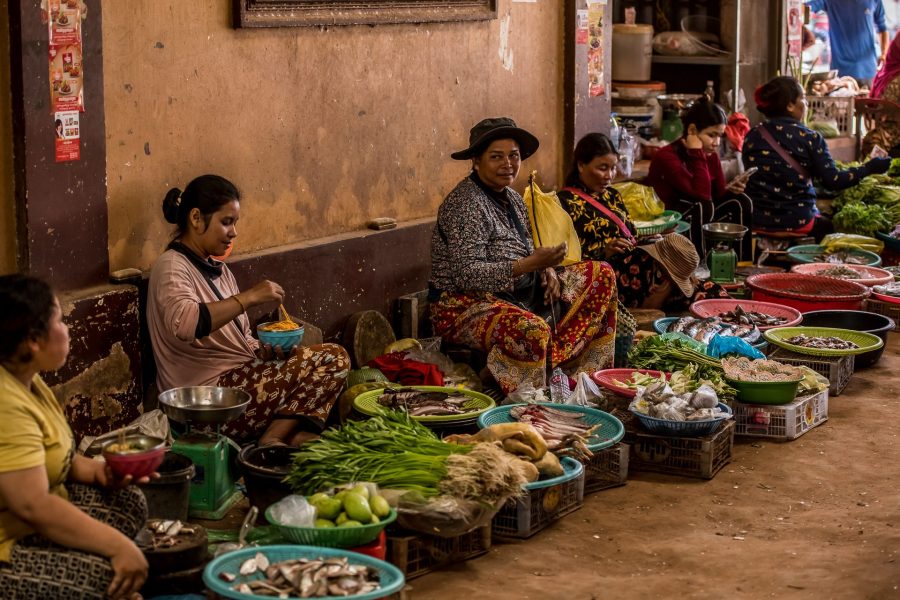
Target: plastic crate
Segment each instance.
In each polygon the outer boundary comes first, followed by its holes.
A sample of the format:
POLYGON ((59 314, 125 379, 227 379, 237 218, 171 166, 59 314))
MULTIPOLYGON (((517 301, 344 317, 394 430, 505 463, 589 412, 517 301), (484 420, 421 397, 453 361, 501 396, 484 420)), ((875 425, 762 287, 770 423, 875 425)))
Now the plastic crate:
POLYGON ((865 307, 866 311, 879 314, 890 317, 895 323, 895 327, 893 331, 900 331, 900 304, 891 303, 875 299, 867 299, 865 307))
POLYGON ((841 136, 848 136, 853 135, 854 116, 855 110, 854 97, 850 96, 846 97, 826 96, 827 97, 807 95, 808 107, 808 121, 835 121, 839 132, 841 136))
POLYGON ((500 538, 529 538, 560 518, 582 507, 584 498, 585 482, 584 471, 575 478, 560 484, 529 490, 520 498, 508 500, 492 521, 492 531, 494 536, 500 538))
POLYGON ((460 536, 444 538, 409 532, 398 532, 387 537, 387 560, 403 572, 407 580, 418 577, 447 565, 458 563, 487 553, 491 547, 491 526, 487 525, 460 536))
POLYGON ((829 389, 830 395, 837 396, 844 390, 849 382, 854 370, 855 356, 833 357, 820 357, 796 353, 779 347, 767 356, 769 358, 787 364, 798 366, 806 366, 826 377, 830 384, 829 389))
POLYGON ((593 457, 583 462, 585 474, 584 493, 588 494, 613 487, 624 485, 627 481, 629 450, 627 444, 619 443, 612 447, 594 453, 593 457))
POLYGON ((735 428, 733 420, 728 420, 716 433, 703 437, 673 437, 637 432, 626 438, 630 446, 629 467, 631 472, 649 471, 682 476, 710 479, 731 460, 735 428))
POLYGON ((789 404, 781 405, 760 405, 736 403, 734 410, 735 435, 751 437, 761 437, 784 441, 796 439, 828 419, 828 403, 829 393, 827 389, 817 394, 799 398, 789 404))

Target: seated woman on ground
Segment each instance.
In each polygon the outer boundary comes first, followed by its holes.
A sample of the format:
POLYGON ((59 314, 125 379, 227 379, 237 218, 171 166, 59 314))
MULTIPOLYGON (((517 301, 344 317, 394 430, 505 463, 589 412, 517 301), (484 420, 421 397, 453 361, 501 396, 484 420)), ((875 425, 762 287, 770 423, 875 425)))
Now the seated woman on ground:
POLYGON ((147 506, 143 493, 131 484, 131 475, 117 481, 104 463, 75 453, 75 441, 60 404, 38 373, 62 368, 69 353, 69 337, 58 300, 45 282, 25 275, 0 276, 0 591, 3 598, 27 598, 136 599, 148 573, 148 562, 133 540, 147 519, 147 506))
MULTIPOLYGON (((728 119, 722 108, 703 96, 682 113, 683 136, 658 151, 652 159, 647 180, 668 209, 680 212, 691 225, 690 235, 695 247, 702 251, 702 225, 711 222, 725 222, 739 224, 750 228, 753 211, 752 201, 743 194, 746 179, 740 175, 727 184, 718 152, 728 119)), ((744 235, 740 254, 749 261, 751 252, 751 235, 744 235)))
POLYGON ((648 308, 661 309, 686 298, 694 301, 709 296, 728 297, 720 286, 704 288, 692 277, 700 258, 692 243, 685 237, 674 233, 640 242, 636 238, 636 231, 619 192, 610 186, 616 174, 618 155, 610 139, 602 133, 591 133, 580 139, 575 148, 572 165, 567 176, 564 187, 557 195, 562 205, 570 215, 581 243, 582 255, 585 259, 608 262, 615 271, 619 299, 627 308, 648 308))
POLYGON ((507 395, 526 382, 536 387, 546 386, 546 369, 561 366, 571 374, 595 371, 612 365, 616 319, 615 274, 605 262, 585 261, 559 269, 565 255, 565 245, 551 248, 534 248, 523 198, 509 186, 516 180, 522 161, 532 155, 540 145, 537 139, 508 118, 484 119, 470 130, 469 147, 450 155, 457 160, 471 160, 472 170, 446 197, 440 207, 432 241, 432 269, 429 294, 431 316, 435 332, 449 342, 466 345, 488 353, 487 368, 507 395))
POLYGON ((215 175, 204 175, 191 181, 183 192, 176 188, 169 191, 163 203, 163 213, 167 221, 176 225, 175 237, 154 265, 149 279, 148 324, 158 371, 157 384, 161 391, 176 387, 209 385, 242 389, 250 394, 253 402, 241 417, 224 425, 221 432, 242 443, 259 439, 260 445, 280 443, 296 446, 320 434, 348 375, 350 360, 346 351, 335 343, 295 348, 286 360, 253 338, 246 309, 262 305, 278 306, 284 296, 284 289, 267 279, 242 293, 227 265, 211 257, 226 254, 236 236, 236 224, 240 215, 240 193, 230 181, 215 175))
POLYGON ((754 227, 760 231, 777 235, 792 234, 810 234, 817 240, 833 230, 830 220, 821 216, 816 204, 815 180, 828 190, 837 191, 851 187, 869 174, 886 172, 890 165, 890 158, 871 159, 862 166, 843 170, 836 166, 823 136, 807 127, 803 123, 807 107, 805 93, 801 85, 792 77, 777 77, 757 88, 755 95, 758 110, 766 116, 767 120, 750 131, 745 139, 742 158, 746 168, 757 167, 758 171, 748 182, 747 191, 755 202, 754 227))

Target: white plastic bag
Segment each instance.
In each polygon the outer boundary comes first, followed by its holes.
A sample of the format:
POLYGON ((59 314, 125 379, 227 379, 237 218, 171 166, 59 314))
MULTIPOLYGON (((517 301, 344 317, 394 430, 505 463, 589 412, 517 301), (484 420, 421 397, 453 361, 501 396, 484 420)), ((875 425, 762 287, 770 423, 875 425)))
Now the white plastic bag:
POLYGON ((576 378, 576 386, 566 403, 572 405, 576 405, 586 407, 595 407, 603 401, 603 393, 601 389, 591 378, 586 372, 580 372, 576 378))
POLYGON ((292 494, 271 505, 271 515, 278 524, 303 527, 311 527, 315 525, 316 513, 316 508, 309 504, 304 496, 292 494))

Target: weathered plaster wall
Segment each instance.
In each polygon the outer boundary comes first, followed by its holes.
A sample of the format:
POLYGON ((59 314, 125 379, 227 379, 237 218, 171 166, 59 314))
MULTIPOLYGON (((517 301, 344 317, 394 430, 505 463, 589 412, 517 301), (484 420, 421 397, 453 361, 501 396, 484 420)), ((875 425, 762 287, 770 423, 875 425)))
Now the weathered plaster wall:
POLYGON ((16 271, 16 242, 13 161, 10 63, 9 26, 7 2, 3 0, 0 4, 0 273, 8 273, 16 271))
POLYGON ((559 2, 515 3, 499 0, 499 20, 463 23, 247 30, 231 30, 230 3, 219 0, 176 1, 136 0, 126 2, 104 0, 104 52, 111 268, 148 268, 165 245, 170 229, 161 217, 160 204, 169 187, 182 187, 194 176, 211 171, 232 178, 244 192, 236 255, 361 229, 367 220, 382 215, 408 220, 434 215, 441 199, 467 171, 466 165, 449 159, 449 153, 466 145, 470 125, 485 116, 510 115, 540 138, 542 149, 525 165, 518 185, 523 186, 528 169, 540 169, 542 183, 551 188, 558 182, 562 123, 562 8, 559 2))

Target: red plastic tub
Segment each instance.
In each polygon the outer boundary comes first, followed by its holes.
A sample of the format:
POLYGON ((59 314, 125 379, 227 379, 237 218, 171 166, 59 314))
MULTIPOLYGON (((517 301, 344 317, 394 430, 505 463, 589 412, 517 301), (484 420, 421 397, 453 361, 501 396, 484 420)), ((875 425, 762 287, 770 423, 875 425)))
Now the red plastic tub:
POLYGON ((751 290, 753 300, 777 303, 795 308, 802 313, 818 310, 861 310, 863 302, 870 292, 869 288, 858 283, 837 279, 791 272, 753 275, 747 278, 746 283, 751 290))
POLYGON ((386 560, 386 535, 384 530, 382 530, 376 539, 368 544, 352 548, 347 549, 351 551, 367 555, 380 560, 386 560))

